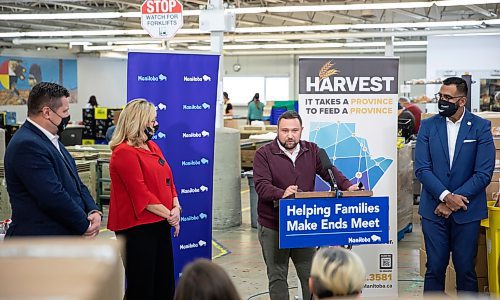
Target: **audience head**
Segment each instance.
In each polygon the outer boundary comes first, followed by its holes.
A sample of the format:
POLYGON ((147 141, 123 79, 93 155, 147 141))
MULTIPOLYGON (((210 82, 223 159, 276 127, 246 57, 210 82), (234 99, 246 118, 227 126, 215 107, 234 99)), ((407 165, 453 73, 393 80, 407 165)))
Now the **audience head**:
POLYGON ((241 299, 236 289, 231 280, 223 268, 216 264, 206 259, 198 259, 193 262, 185 266, 181 277, 175 292, 174 300, 190 300, 194 299, 201 300, 239 300, 241 299))
POLYGON ((359 296, 364 286, 366 274, 365 269, 361 260, 358 255, 353 252, 340 247, 333 247, 331 248, 323 248, 318 251, 315 256, 312 263, 311 272, 309 282, 310 289, 313 295, 314 299, 321 299, 341 297, 353 298, 359 296))

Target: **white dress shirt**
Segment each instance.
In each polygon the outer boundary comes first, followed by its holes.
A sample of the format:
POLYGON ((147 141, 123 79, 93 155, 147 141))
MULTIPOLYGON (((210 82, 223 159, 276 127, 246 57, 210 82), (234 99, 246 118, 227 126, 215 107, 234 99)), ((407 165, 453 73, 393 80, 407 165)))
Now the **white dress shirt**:
POLYGON ((281 150, 292 160, 294 166, 295 166, 295 162, 300 150, 300 143, 298 143, 292 152, 291 152, 282 146, 278 140, 277 141, 278 145, 281 150))
MULTIPOLYGON (((447 133, 449 157, 450 158, 449 165, 450 171, 451 169, 453 164, 453 160, 456 146, 457 139, 461 123, 465 114, 465 109, 458 121, 456 122, 455 123, 448 118, 446 118, 447 133)), ((442 202, 446 196, 451 192, 447 190, 446 190, 441 193, 441 194, 439 198, 442 202)))
POLYGON ((52 143, 61 154, 62 155, 59 144, 59 137, 58 135, 54 135, 50 132, 32 120, 28 117, 27 120, 29 122, 42 131, 52 143))

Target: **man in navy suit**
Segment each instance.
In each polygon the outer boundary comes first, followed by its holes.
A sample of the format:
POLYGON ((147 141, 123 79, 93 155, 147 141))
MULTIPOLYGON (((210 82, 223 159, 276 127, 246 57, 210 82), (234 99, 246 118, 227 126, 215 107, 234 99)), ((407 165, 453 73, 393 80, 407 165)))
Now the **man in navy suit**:
POLYGON ((462 78, 453 77, 445 79, 436 97, 440 114, 422 121, 415 151, 415 174, 423 186, 420 203, 419 213, 422 217, 422 227, 427 253, 426 271, 424 285, 424 292, 444 292, 446 270, 451 252, 456 274, 457 291, 478 292, 475 266, 480 220, 487 218, 485 187, 489 184, 495 164, 495 149, 491 132, 491 123, 465 110, 468 90, 467 84, 462 78))
POLYGON ((28 117, 26 121, 12 138, 7 148, 4 161, 6 181, 12 209, 12 223, 7 232, 7 237, 22 236, 57 235, 79 235, 90 238, 98 234, 101 221, 101 214, 88 190, 79 177, 74 160, 59 140, 59 136, 69 122, 69 91, 58 84, 42 82, 33 87, 28 98, 28 117))

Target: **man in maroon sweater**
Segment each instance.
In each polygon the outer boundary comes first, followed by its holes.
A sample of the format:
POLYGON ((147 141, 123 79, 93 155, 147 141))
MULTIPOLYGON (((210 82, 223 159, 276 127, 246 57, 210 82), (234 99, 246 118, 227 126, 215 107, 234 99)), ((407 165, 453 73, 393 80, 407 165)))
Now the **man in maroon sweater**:
MULTIPOLYGON (((297 271, 301 286, 304 300, 309 299, 310 295, 308 284, 312 259, 315 252, 315 248, 279 249, 278 216, 278 208, 274 206, 274 201, 284 198, 299 191, 314 191, 315 174, 318 174, 329 183, 328 171, 323 169, 319 154, 319 147, 314 143, 300 140, 303 128, 300 115, 293 111, 287 111, 281 115, 278 121, 278 135, 277 139, 262 147, 257 151, 254 159, 253 170, 255 185, 258 196, 258 235, 267 269, 270 296, 271 300, 282 299, 289 299, 287 279, 289 260, 291 258, 297 271)), ((339 189, 344 190, 356 190, 358 186, 353 184, 334 166, 332 170, 339 189)))
POLYGON ((419 129, 421 120, 421 116, 422 112, 420 108, 416 105, 410 102, 408 98, 404 97, 400 97, 402 98, 399 98, 399 103, 405 108, 412 113, 415 119, 415 124, 413 134, 418 134, 419 129))

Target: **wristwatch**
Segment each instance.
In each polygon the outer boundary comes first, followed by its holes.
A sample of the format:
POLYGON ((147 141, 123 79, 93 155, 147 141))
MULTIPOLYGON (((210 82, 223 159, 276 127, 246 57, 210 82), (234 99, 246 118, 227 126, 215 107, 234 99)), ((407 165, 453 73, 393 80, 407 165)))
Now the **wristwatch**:
POLYGON ((182 214, 182 207, 179 205, 174 205, 173 208, 178 207, 179 209, 180 214, 182 214))

